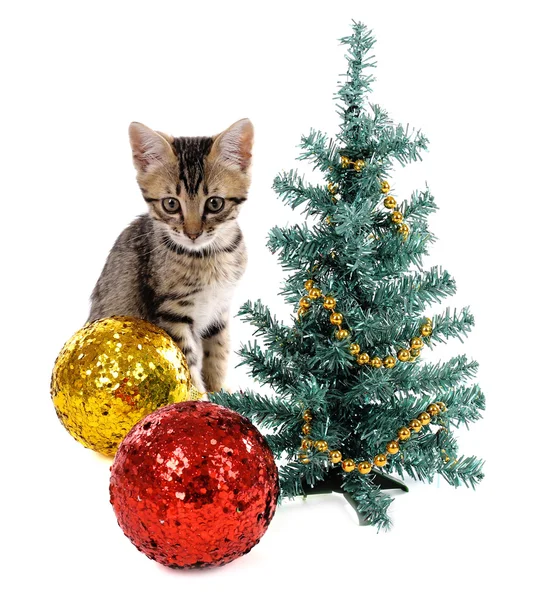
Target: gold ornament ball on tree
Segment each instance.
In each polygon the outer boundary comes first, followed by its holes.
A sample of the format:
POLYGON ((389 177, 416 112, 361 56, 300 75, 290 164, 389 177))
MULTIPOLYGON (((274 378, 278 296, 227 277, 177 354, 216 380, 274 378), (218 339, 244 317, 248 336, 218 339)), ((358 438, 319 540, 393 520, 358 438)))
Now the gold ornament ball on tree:
POLYGON ((384 200, 384 206, 389 209, 395 209, 396 207, 396 201, 394 197, 392 196, 387 196, 384 200))
POLYGON ((408 427, 410 429, 416 433, 420 431, 422 427, 422 426, 421 422, 417 419, 413 419, 409 422, 408 427))
POLYGON ((324 308, 328 310, 332 310, 334 309, 336 305, 336 301, 333 297, 329 296, 326 296, 326 297, 323 304, 324 308))
POLYGON ((328 451, 328 444, 326 441, 322 440, 319 440, 315 442, 315 446, 318 451, 320 452, 324 452, 328 451))
POLYGON ((431 417, 428 412, 423 412, 418 415, 418 419, 420 422, 422 426, 424 426, 428 425, 431 421, 431 417))
POLYGON ((392 214, 391 218, 393 222, 397 224, 402 223, 403 219, 403 216, 401 212, 399 211, 394 211, 392 214))
POLYGON ((386 449, 389 454, 397 454, 399 451, 399 443, 395 440, 388 442, 386 446, 386 449))
POLYGON ((381 358, 379 357, 373 357, 370 362, 371 366, 375 368, 380 368, 383 366, 383 362, 381 358))
POLYGON ((396 360, 395 357, 391 356, 387 356, 386 358, 385 356, 383 363, 386 368, 394 368, 396 364, 396 360))
POLYGON ((410 358, 410 351, 406 349, 400 349, 397 354, 397 358, 401 361, 403 362, 407 362, 410 358))
POLYGON ((427 337, 431 335, 433 330, 432 327, 432 325, 428 323, 425 323, 421 328, 421 335, 427 337))
POLYGON ((411 344, 410 344, 412 349, 419 349, 423 348, 424 344, 422 339, 418 337, 413 337, 411 340, 411 344))
POLYGON ((342 324, 343 322, 343 315, 340 313, 335 312, 330 315, 330 321, 332 324, 337 326, 342 324))
POLYGON ((374 461, 375 465, 379 467, 383 467, 387 465, 388 459, 386 455, 387 454, 381 453, 374 457, 374 461))
POLYGON ((409 226, 405 223, 401 223, 399 226, 398 230, 400 234, 402 234, 405 238, 409 235, 410 231, 410 230, 409 226))
POLYGON ((364 352, 364 353, 359 354, 359 355, 357 359, 358 364, 363 365, 367 364, 369 362, 370 358, 368 354, 364 352))
POLYGON ((306 309, 310 308, 311 304, 311 301, 309 297, 304 297, 300 299, 299 303, 300 307, 302 307, 306 309))
POLYGON ((342 465, 342 469, 346 472, 352 472, 355 468, 355 463, 353 459, 344 459, 341 464, 342 465))
POLYGON ((372 466, 370 462, 366 461, 363 461, 358 464, 357 468, 360 474, 365 475, 370 473, 372 469, 372 466))
POLYGON ((433 403, 427 407, 427 411, 431 416, 435 416, 439 414, 440 412, 440 408, 437 404, 433 403))
POLYGON ((398 438, 403 441, 408 440, 411 436, 411 432, 409 428, 405 427, 401 427, 400 429, 399 427, 397 434, 398 434, 398 438))
POLYGON ((332 463, 335 464, 341 462, 342 458, 342 453, 338 450, 333 450, 329 452, 329 457, 332 463))
POLYGON ((51 393, 57 415, 70 434, 85 446, 106 455, 114 455, 119 444, 134 425, 145 416, 159 408, 169 404, 190 400, 193 391, 188 368, 184 355, 168 334, 157 326, 142 320, 130 317, 115 316, 90 323, 76 333, 64 346, 56 360, 52 374, 51 393))
POLYGON ((301 443, 300 449, 301 448, 303 450, 308 450, 312 445, 312 441, 308 439, 304 438, 301 443))

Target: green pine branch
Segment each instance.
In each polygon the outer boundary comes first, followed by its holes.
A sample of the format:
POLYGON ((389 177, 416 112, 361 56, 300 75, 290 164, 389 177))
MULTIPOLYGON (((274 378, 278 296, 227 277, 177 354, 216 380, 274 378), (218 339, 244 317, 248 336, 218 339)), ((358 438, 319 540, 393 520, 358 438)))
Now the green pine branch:
POLYGON ((345 477, 343 488, 352 498, 357 505, 361 513, 370 524, 376 525, 378 529, 389 529, 391 525, 391 520, 388 515, 388 509, 393 500, 379 489, 381 488, 374 485, 369 477, 365 477, 353 472, 345 477))
POLYGON ((263 427, 274 428, 278 428, 282 426, 291 427, 300 421, 302 410, 294 403, 273 397, 269 397, 249 390, 246 390, 239 393, 230 393, 225 391, 215 392, 210 395, 210 400, 221 405, 236 411, 263 427))
POLYGON ((437 395, 433 399, 434 402, 444 402, 448 408, 448 412, 446 417, 456 428, 463 424, 468 428, 469 424, 478 421, 482 416, 481 412, 485 410, 485 396, 478 385, 474 385, 470 387, 462 386, 437 395))
POLYGON ((359 115, 366 96, 371 90, 371 85, 376 78, 367 71, 377 65, 370 53, 375 41, 372 33, 363 24, 354 22, 352 27, 353 31, 351 35, 341 38, 340 42, 346 46, 347 52, 348 69, 346 82, 342 83, 336 95, 342 106, 340 110, 344 124, 349 120, 351 115, 359 115))
POLYGON ((456 293, 456 283, 449 273, 437 265, 424 272, 414 272, 403 275, 397 279, 390 279, 377 285, 367 307, 372 310, 393 308, 404 314, 410 314, 422 313, 431 305, 442 300, 456 293))
MULTIPOLYGON (((312 129, 308 136, 302 136, 300 146, 303 151, 299 156, 299 160, 307 160, 314 164, 314 168, 318 168, 322 171, 329 171, 335 162, 339 160, 338 150, 333 140, 329 140, 326 134, 312 129)), ((278 180, 278 176, 275 180, 274 189, 279 193, 278 180)))
POLYGON ((455 337, 462 341, 468 334, 474 325, 474 318, 467 306, 458 312, 448 307, 442 314, 433 317, 433 333, 431 336, 431 342, 439 341, 444 342, 450 338, 455 337))
POLYGON ((400 388, 404 391, 414 391, 417 393, 427 393, 432 394, 442 390, 447 391, 455 387, 476 376, 478 365, 477 361, 469 361, 465 355, 460 355, 454 357, 443 363, 429 364, 418 364, 420 363, 399 365, 398 370, 394 369, 394 375, 400 388))
POLYGON ((295 497, 304 495, 303 482, 303 464, 296 462, 289 462, 279 468, 280 501, 287 498, 291 499, 295 497))
POLYGON ((239 354, 243 360, 238 364, 248 366, 250 374, 256 379, 269 384, 279 393, 285 394, 296 378, 298 374, 292 363, 281 358, 268 351, 263 351, 256 342, 248 342, 240 347, 239 354))
POLYGON ((293 225, 295 226, 285 227, 277 226, 271 229, 269 233, 268 244, 269 249, 273 252, 279 252, 279 261, 284 270, 309 270, 311 263, 311 257, 325 254, 331 250, 332 244, 324 237, 316 234, 305 226, 293 225))
POLYGON ((458 487, 462 485, 475 489, 475 486, 483 480, 484 476, 483 470, 484 462, 483 460, 473 456, 469 457, 462 457, 444 464, 438 471, 451 486, 458 487))
POLYGON ((300 426, 295 426, 288 429, 281 429, 275 433, 270 433, 265 435, 266 440, 274 454, 275 458, 279 459, 285 456, 290 459, 296 455, 296 451, 300 442, 300 426))
POLYGON ((405 217, 405 221, 411 225, 415 225, 419 223, 426 229, 427 219, 430 215, 438 210, 438 208, 430 191, 428 189, 424 191, 414 191, 409 202, 406 200, 401 203, 400 207, 405 217))
POLYGON ((323 215, 328 207, 333 203, 332 196, 328 191, 327 187, 314 186, 304 183, 304 178, 292 169, 291 171, 279 175, 274 179, 273 188, 281 197, 284 203, 295 209, 305 203, 304 212, 307 216, 316 215, 323 215))
POLYGON ((247 301, 241 306, 237 315, 244 321, 253 325, 256 329, 253 335, 263 335, 267 340, 272 341, 279 342, 288 340, 291 334, 289 328, 273 317, 269 309, 259 300, 254 303, 247 301))

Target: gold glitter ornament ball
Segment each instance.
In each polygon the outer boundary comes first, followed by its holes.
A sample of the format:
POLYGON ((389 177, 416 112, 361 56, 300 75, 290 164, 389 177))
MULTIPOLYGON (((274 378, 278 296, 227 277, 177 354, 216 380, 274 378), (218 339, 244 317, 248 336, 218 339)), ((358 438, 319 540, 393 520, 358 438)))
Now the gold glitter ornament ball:
POLYGON ((145 416, 159 408, 169 404, 190 400, 195 391, 191 387, 190 375, 184 355, 166 332, 151 323, 132 317, 113 316, 90 323, 76 333, 64 346, 56 360, 52 374, 51 393, 58 417, 70 434, 85 446, 106 455, 114 455, 119 444, 134 425, 145 416))

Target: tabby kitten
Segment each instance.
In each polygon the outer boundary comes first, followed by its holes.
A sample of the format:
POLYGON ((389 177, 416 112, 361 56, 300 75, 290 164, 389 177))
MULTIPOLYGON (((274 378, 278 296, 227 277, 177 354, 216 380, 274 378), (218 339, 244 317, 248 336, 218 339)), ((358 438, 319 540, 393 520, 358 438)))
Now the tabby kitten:
POLYGON ((185 354, 194 384, 200 391, 217 391, 223 386, 229 351, 229 305, 235 286, 245 270, 247 258, 242 234, 236 220, 242 203, 246 200, 249 186, 253 127, 248 118, 239 121, 220 134, 212 137, 185 137, 175 138, 153 130, 139 123, 131 123, 129 132, 138 183, 148 207, 148 214, 139 217, 121 233, 111 251, 91 297, 90 321, 113 315, 135 316, 155 323, 168 332, 185 354))

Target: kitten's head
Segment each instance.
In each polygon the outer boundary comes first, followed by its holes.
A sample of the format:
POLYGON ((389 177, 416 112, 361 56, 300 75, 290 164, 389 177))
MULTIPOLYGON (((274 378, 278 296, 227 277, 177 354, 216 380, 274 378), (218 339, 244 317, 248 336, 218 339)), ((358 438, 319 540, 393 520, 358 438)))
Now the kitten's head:
POLYGON ((170 238, 185 249, 195 251, 207 246, 225 247, 232 241, 236 231, 234 221, 238 215, 241 203, 246 200, 250 181, 249 171, 253 138, 253 128, 249 119, 242 119, 220 134, 212 137, 173 137, 153 130, 139 123, 131 123, 129 133, 137 179, 151 216, 165 227, 170 238))

